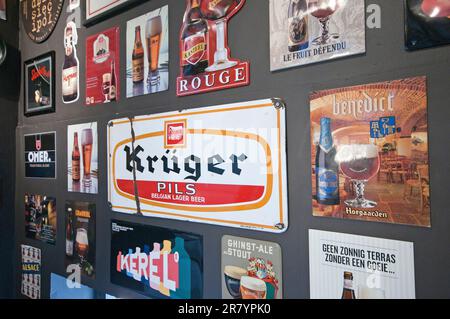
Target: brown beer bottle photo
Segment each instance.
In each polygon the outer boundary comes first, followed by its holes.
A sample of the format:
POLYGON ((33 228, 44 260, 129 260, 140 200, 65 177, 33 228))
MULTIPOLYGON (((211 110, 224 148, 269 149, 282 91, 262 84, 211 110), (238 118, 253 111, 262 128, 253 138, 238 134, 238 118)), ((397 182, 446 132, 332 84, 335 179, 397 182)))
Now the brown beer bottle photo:
POLYGON ((342 295, 341 299, 356 299, 355 294, 353 287, 353 274, 350 272, 344 272, 344 282, 342 295))
POLYGON ((74 134, 74 141, 72 155, 72 180, 76 182, 80 182, 80 173, 81 169, 80 166, 80 152, 78 142, 78 134, 76 131, 74 134))
POLYGON ((109 96, 110 101, 116 101, 117 96, 116 77, 115 68, 115 64, 113 60, 111 63, 111 80, 109 96))
POLYGON ((132 55, 132 78, 134 83, 139 83, 143 81, 144 79, 144 50, 141 39, 141 30, 140 26, 136 26, 135 31, 135 38, 134 47, 132 55))
POLYGON ((183 76, 190 76, 205 73, 206 69, 209 65, 208 54, 208 25, 206 21, 203 17, 200 8, 199 0, 188 0, 188 10, 187 10, 184 18, 184 22, 181 33, 181 63, 183 76))

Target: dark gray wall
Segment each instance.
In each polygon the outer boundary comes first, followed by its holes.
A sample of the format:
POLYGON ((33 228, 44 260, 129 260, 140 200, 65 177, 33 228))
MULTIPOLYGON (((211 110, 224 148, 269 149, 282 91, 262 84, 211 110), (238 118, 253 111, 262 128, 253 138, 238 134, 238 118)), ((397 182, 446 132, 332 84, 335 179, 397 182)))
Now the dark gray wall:
POLYGON ((0 179, 0 280, 0 298, 11 298, 14 294, 11 288, 13 284, 13 273, 14 233, 14 199, 15 143, 15 131, 17 123, 17 105, 19 97, 19 82, 20 62, 18 24, 18 13, 17 6, 13 5, 9 5, 7 9, 7 21, 0 20, 0 39, 6 40, 8 53, 3 65, 0 66, 0 179))
MULTIPOLYGON (((64 274, 64 203, 66 199, 97 202, 97 276, 95 280, 85 280, 85 284, 120 297, 141 297, 131 291, 112 285, 109 280, 110 220, 114 218, 194 232, 204 236, 204 296, 210 298, 221 298, 220 253, 221 237, 225 234, 278 242, 283 249, 284 277, 284 296, 288 298, 309 298, 308 229, 313 228, 415 242, 417 298, 450 297, 450 257, 448 253, 450 215, 445 201, 448 196, 447 183, 450 177, 448 138, 448 122, 450 114, 449 78, 450 60, 450 46, 409 53, 404 50, 403 0, 367 0, 365 4, 376 3, 382 6, 382 30, 367 30, 367 54, 359 56, 273 73, 269 72, 269 0, 249 0, 241 12, 233 18, 229 28, 229 35, 232 55, 251 62, 251 86, 182 98, 176 97, 174 82, 178 73, 178 33, 184 10, 184 0, 152 0, 101 23, 79 32, 80 43, 78 49, 81 66, 81 80, 84 80, 84 42, 86 36, 113 26, 121 26, 121 76, 125 75, 125 32, 127 20, 169 3, 170 29, 170 91, 129 99, 125 98, 125 85, 123 85, 120 103, 87 107, 83 105, 84 87, 78 104, 66 105, 58 103, 56 113, 29 118, 22 117, 22 103, 19 103, 19 125, 17 133, 17 154, 16 251, 21 243, 28 243, 43 249, 43 297, 49 297, 49 272, 64 274), (230 228, 152 218, 140 218, 111 212, 107 205, 106 123, 109 119, 136 114, 147 114, 280 96, 287 102, 289 214, 289 230, 280 235, 230 228), (312 91, 408 77, 426 74, 428 78, 432 198, 432 229, 414 227, 312 217, 311 210, 309 115, 308 93, 312 91), (67 125, 98 120, 99 128, 100 190, 98 196, 67 193, 66 171, 67 125), (26 192, 39 193, 56 196, 59 215, 57 246, 51 246, 25 239, 22 195, 26 192), (58 164, 58 179, 54 181, 25 180, 22 160, 23 134, 40 132, 57 130, 58 164)), ((54 34, 48 41, 40 45, 33 44, 21 33, 22 60, 56 49, 56 64, 59 77, 63 60, 63 29, 67 15, 63 15, 54 34)), ((57 85, 57 101, 61 101, 59 79, 57 85)), ((17 271, 16 284, 19 289, 20 278, 17 271)), ((20 264, 17 258, 16 270, 20 264)))

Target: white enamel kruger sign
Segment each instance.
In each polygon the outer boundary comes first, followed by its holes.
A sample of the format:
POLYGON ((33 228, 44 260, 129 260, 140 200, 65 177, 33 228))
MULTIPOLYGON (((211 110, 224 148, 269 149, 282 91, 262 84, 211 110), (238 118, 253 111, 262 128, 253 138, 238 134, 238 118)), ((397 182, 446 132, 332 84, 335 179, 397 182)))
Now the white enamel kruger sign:
POLYGON ((114 211, 132 214, 197 222, 278 233, 284 232, 288 226, 286 166, 285 108, 282 101, 275 99, 262 100, 136 117, 113 120, 108 124, 109 182, 109 202, 114 211))

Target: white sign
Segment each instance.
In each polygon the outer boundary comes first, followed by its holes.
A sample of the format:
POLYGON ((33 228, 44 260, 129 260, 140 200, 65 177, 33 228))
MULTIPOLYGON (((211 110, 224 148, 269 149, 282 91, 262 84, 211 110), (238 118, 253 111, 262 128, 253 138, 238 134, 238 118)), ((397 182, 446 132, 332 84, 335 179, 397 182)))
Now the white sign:
POLYGON ((271 66, 272 71, 358 54, 365 53, 365 13, 364 0, 347 0, 343 1, 331 0, 270 0, 270 44, 271 66))
POLYGON ((159 114, 114 120, 108 126, 109 180, 109 200, 113 210, 119 212, 237 227, 241 227, 270 232, 284 232, 288 225, 286 170, 285 110, 280 100, 263 100, 159 114))
POLYGON ((119 6, 136 1, 134 0, 86 0, 86 20, 87 20, 98 17, 98 16, 103 14, 119 6))
POLYGON ((310 299, 415 299, 414 253, 413 243, 386 239, 314 230, 309 230, 310 280, 310 299))

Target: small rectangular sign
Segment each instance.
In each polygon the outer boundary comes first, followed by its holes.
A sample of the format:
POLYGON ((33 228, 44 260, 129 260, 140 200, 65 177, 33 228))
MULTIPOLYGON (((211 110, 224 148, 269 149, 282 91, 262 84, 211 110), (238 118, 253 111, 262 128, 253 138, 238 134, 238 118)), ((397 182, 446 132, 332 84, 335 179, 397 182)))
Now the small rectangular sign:
POLYGON ((124 213, 183 220, 235 227, 241 227, 270 232, 284 232, 288 226, 288 212, 286 176, 285 108, 280 100, 263 100, 136 117, 113 120, 108 124, 109 200, 113 210, 124 213))
POLYGON ((203 238, 199 235, 147 225, 142 225, 113 220, 112 225, 111 258, 111 283, 131 289, 149 297, 161 299, 199 299, 203 297, 203 238))
POLYGON ((281 299, 283 291, 282 288, 283 283, 282 279, 282 254, 281 247, 276 243, 226 235, 222 237, 222 299, 281 299))
POLYGON ((57 216, 56 199, 53 197, 38 195, 25 194, 25 233, 27 238, 35 239, 50 244, 55 245, 56 243, 57 216))
POLYGON ((21 283, 21 291, 22 295, 26 296, 32 299, 41 299, 41 249, 26 245, 21 245, 22 274, 21 283))
POLYGON ((25 166, 25 177, 36 178, 56 178, 56 132, 50 132, 46 133, 30 134, 24 136, 25 148, 24 156, 25 166))
POLYGON ((415 299, 415 292, 414 252, 413 243, 386 239, 315 230, 309 230, 310 282, 310 299, 415 299))

